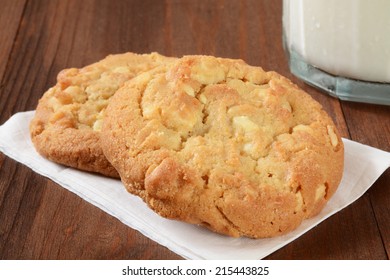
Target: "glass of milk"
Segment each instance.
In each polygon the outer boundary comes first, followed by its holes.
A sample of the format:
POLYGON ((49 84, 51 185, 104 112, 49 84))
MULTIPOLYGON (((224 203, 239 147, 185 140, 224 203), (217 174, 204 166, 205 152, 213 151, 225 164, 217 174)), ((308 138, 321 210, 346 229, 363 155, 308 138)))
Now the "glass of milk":
POLYGON ((390 0, 283 0, 283 35, 284 45, 288 58, 291 72, 306 82, 319 88, 332 95, 344 100, 390 105, 390 0))

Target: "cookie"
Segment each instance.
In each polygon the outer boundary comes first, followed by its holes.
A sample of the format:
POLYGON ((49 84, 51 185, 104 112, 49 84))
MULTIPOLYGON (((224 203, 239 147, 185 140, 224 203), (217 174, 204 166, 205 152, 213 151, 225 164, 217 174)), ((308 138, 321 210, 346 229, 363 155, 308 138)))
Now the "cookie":
POLYGON ((162 64, 171 63, 174 59, 154 53, 141 55, 133 53, 123 53, 125 54, 110 55, 100 61, 80 69, 75 68, 65 69, 58 74, 56 85, 45 92, 37 107, 35 116, 30 125, 30 131, 32 142, 39 153, 50 160, 64 165, 113 177, 118 177, 117 172, 107 160, 102 151, 100 144, 100 134, 102 118, 109 100, 118 89, 127 81, 133 78, 140 73, 150 70, 162 64))
POLYGON ((284 234, 296 228, 302 221, 319 213, 338 187, 343 171, 343 143, 334 124, 321 105, 287 79, 274 72, 265 72, 262 68, 250 66, 243 61, 205 56, 185 56, 169 67, 164 66, 154 73, 145 73, 128 82, 115 94, 107 108, 102 130, 102 147, 107 158, 118 171, 125 186, 130 193, 140 196, 150 208, 164 217, 204 226, 216 232, 235 237, 265 238, 284 234))

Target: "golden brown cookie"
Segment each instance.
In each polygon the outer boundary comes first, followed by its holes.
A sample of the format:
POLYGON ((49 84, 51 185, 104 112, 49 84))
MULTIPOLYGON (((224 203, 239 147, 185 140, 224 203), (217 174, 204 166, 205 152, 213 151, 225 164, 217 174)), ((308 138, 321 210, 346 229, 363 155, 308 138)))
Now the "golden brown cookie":
POLYGON ((56 85, 48 90, 39 101, 35 116, 30 125, 30 132, 33 143, 40 154, 53 161, 69 166, 88 171, 97 172, 107 176, 118 177, 117 172, 106 159, 100 146, 100 134, 102 118, 109 100, 117 90, 127 81, 133 78, 140 73, 150 70, 162 64, 170 63, 175 59, 162 56, 156 53, 140 55, 133 53, 124 53, 126 54, 111 55, 100 61, 80 69, 72 68, 61 71, 58 75, 56 85))
POLYGON ((176 61, 172 67, 162 67, 153 73, 145 73, 128 82, 115 94, 107 108, 102 130, 102 147, 108 159, 118 171, 128 191, 139 196, 155 211, 162 216, 208 227, 214 231, 235 237, 244 236, 259 238, 276 236, 295 229, 303 220, 317 214, 336 191, 343 172, 343 144, 334 123, 318 103, 287 79, 274 72, 266 72, 260 68, 250 66, 242 61, 204 56, 187 56, 176 61))

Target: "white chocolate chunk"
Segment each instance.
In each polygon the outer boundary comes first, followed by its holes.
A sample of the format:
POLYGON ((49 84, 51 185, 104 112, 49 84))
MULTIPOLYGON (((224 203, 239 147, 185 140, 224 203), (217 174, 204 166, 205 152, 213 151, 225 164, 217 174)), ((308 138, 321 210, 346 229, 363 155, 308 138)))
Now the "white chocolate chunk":
POLYGON ((50 98, 48 102, 50 106, 51 107, 52 107, 54 112, 58 111, 62 106, 62 105, 57 98, 53 97, 54 98, 50 98))
POLYGON ((114 68, 112 72, 114 73, 118 73, 123 74, 129 73, 129 71, 128 67, 122 66, 120 67, 118 67, 114 68))
POLYGON ((294 208, 295 212, 301 211, 299 210, 302 210, 303 204, 303 198, 301 193, 300 191, 296 193, 296 199, 297 203, 295 209, 294 208))
POLYGON ((292 112, 292 108, 289 102, 285 100, 285 102, 284 100, 281 104, 281 107, 287 110, 291 113, 292 112))
POLYGON ((268 84, 266 85, 261 85, 257 87, 254 91, 254 92, 259 99, 264 101, 267 97, 269 95, 270 89, 270 88, 268 84))
POLYGON ((338 138, 334 130, 334 127, 330 125, 327 126, 327 131, 330 138, 330 141, 333 147, 337 146, 338 142, 338 138))
POLYGON ((186 84, 182 84, 182 88, 186 94, 191 95, 189 96, 195 97, 195 91, 190 85, 186 84))
POLYGON ((70 86, 68 87, 63 91, 72 95, 76 95, 80 93, 82 91, 80 87, 76 86, 70 86))
POLYGON ((149 105, 143 105, 142 109, 142 113, 143 117, 147 119, 158 118, 159 116, 159 112, 158 107, 147 104, 149 105))
POLYGON ((208 61, 202 60, 201 62, 193 66, 192 71, 191 77, 195 80, 201 83, 206 85, 210 84, 214 84, 224 80, 225 78, 225 73, 222 67, 221 67, 217 64, 208 61))
POLYGON ((102 125, 102 119, 98 119, 100 120, 95 121, 93 125, 93 130, 96 131, 101 131, 102 125))
POLYGON ((320 198, 324 198, 326 193, 326 186, 323 184, 322 184, 317 187, 315 195, 315 199, 316 201, 320 199, 320 198))
POLYGON ((245 151, 247 154, 251 154, 254 148, 254 147, 253 143, 247 142, 249 143, 245 143, 243 146, 244 153, 245 151))
POLYGON ((299 124, 301 125, 298 125, 294 127, 293 128, 293 132, 300 131, 304 131, 308 132, 312 131, 312 128, 310 126, 306 125, 299 124))
POLYGON ((199 100, 202 102, 200 103, 206 104, 207 103, 207 99, 205 95, 204 94, 200 94, 202 95, 199 95, 199 100))
POLYGON ((242 128, 245 132, 245 133, 257 131, 259 130, 259 126, 248 118, 247 116, 237 116, 233 118, 233 126, 237 128, 242 128))

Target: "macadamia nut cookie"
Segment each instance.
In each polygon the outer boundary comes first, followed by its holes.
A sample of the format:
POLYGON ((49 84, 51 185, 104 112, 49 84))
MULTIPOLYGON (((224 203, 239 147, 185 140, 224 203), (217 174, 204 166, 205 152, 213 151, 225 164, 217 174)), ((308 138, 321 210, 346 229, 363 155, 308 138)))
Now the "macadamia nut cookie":
POLYGON ((40 100, 36 110, 36 114, 30 125, 30 132, 33 143, 40 154, 53 161, 69 166, 88 171, 97 172, 109 176, 118 177, 117 172, 106 159, 100 146, 100 133, 103 115, 109 100, 124 83, 139 74, 162 64, 170 63, 175 59, 162 56, 156 53, 142 55, 131 53, 111 55, 100 61, 80 69, 75 68, 65 69, 58 74, 56 85, 48 90, 40 100))
POLYGON ((334 123, 318 103, 287 79, 274 72, 265 72, 262 68, 249 66, 244 61, 203 56, 186 56, 174 62, 173 66, 163 66, 137 76, 119 89, 108 105, 102 128, 102 147, 107 158, 118 171, 125 186, 130 193, 140 196, 152 210, 165 217, 204 226, 216 232, 236 237, 243 236, 258 238, 277 236, 293 230, 305 219, 317 214, 336 191, 343 172, 343 144, 334 123))

